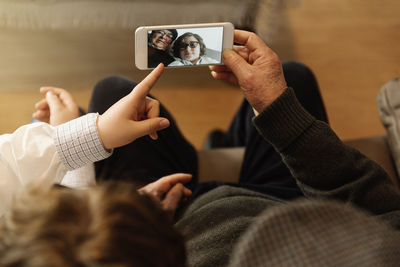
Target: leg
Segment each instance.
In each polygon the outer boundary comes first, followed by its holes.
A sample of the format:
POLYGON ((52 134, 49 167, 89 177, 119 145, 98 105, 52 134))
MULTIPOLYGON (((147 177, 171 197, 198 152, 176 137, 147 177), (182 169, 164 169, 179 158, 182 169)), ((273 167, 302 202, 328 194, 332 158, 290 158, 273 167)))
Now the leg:
MULTIPOLYGON (((302 195, 287 167, 282 161, 280 156, 269 143, 264 140, 258 133, 252 124, 251 120, 254 115, 252 108, 247 101, 244 101, 233 121, 226 136, 226 143, 230 146, 246 145, 246 149, 241 171, 239 183, 243 186, 263 192, 285 198, 294 198, 302 195)), ((317 83, 313 74, 308 68, 301 64, 293 62, 288 62, 283 64, 283 68, 287 84, 294 89, 299 100, 303 106, 316 118, 327 122, 327 117, 317 83)))
MULTIPOLYGON (((96 172, 97 180, 115 179, 135 181, 140 184, 146 184, 159 178, 166 175, 179 172, 191 173, 193 177, 191 184, 197 183, 197 156, 194 148, 182 135, 172 117, 162 105, 160 108, 160 116, 164 117, 169 119, 171 123, 170 127, 158 133, 159 138, 155 141, 147 136, 140 138, 125 146, 115 149, 111 157, 95 164, 96 172)), ((101 114, 107 110, 110 106, 129 93, 137 84, 123 77, 114 76, 103 79, 95 86, 89 106, 89 112, 98 112, 101 114)))

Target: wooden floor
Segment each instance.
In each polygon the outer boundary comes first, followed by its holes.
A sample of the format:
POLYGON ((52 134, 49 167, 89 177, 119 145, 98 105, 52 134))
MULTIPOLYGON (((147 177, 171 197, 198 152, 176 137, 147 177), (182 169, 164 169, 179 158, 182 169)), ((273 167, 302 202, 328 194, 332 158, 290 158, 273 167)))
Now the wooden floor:
MULTIPOLYGON (((331 126, 343 140, 385 134, 384 130, 380 123, 375 103, 375 99, 380 87, 391 78, 400 76, 400 0, 338 0, 334 1, 322 0, 299 0, 297 5, 293 3, 282 16, 282 27, 280 33, 270 45, 280 56, 282 60, 298 60, 310 66, 316 74, 326 106, 331 126)), ((30 120, 34 102, 40 99, 38 88, 42 85, 54 85, 70 89, 80 106, 87 107, 91 88, 99 78, 112 74, 121 74, 136 80, 142 79, 147 73, 135 70, 132 63, 133 59, 132 32, 108 32, 103 35, 101 31, 60 31, 52 32, 0 29, 0 114, 0 133, 10 132, 30 120), (93 42, 84 41, 89 39, 93 42)), ((206 68, 188 70, 167 70, 152 92, 159 98, 175 116, 179 126, 188 139, 199 149, 202 145, 205 137, 212 128, 227 128, 234 113, 242 98, 240 90, 212 79, 206 68)))

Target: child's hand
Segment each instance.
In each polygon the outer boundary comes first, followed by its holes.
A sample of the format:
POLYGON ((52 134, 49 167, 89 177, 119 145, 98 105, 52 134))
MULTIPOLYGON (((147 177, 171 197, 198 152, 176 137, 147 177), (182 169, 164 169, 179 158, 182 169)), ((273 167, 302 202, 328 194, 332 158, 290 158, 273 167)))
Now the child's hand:
POLYGON ((127 144, 142 136, 149 135, 154 140, 158 138, 157 131, 167 128, 170 122, 165 118, 159 118, 159 102, 146 96, 161 75, 164 69, 164 65, 160 64, 157 68, 152 71, 147 77, 132 90, 132 92, 120 100, 112 106, 103 114, 99 117, 97 123, 99 134, 105 148, 110 149, 122 146, 127 144))
POLYGON ((54 126, 61 124, 76 118, 79 116, 79 108, 72 96, 69 92, 65 90, 60 88, 50 87, 40 87, 40 93, 44 94, 46 98, 44 98, 35 104, 36 111, 32 115, 33 118, 50 124, 54 126))
POLYGON ((191 180, 192 176, 191 174, 178 173, 166 176, 165 176, 156 181, 145 186, 139 189, 139 193, 148 195, 152 197, 156 200, 160 202, 162 207, 169 215, 172 219, 180 202, 184 199, 190 196, 192 193, 190 190, 183 186, 183 185, 191 180))

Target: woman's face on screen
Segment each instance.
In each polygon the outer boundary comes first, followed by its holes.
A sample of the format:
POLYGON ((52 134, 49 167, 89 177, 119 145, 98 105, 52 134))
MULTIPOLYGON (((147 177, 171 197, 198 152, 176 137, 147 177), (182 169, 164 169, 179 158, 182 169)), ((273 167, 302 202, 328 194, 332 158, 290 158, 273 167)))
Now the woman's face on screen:
POLYGON ((162 30, 158 31, 154 31, 151 37, 151 43, 152 43, 154 48, 161 50, 166 50, 171 43, 172 41, 172 32, 168 30, 162 30))

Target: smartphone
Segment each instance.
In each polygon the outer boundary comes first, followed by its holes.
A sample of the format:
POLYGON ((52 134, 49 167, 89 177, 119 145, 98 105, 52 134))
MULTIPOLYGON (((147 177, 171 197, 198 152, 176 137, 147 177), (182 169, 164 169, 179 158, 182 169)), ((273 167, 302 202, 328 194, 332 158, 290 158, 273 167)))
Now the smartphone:
POLYGON ((192 24, 174 25, 152 26, 143 26, 136 29, 135 34, 135 64, 137 68, 142 70, 156 68, 160 63, 164 63, 165 67, 179 67, 212 65, 223 64, 222 57, 222 51, 227 48, 231 49, 233 45, 234 27, 232 23, 226 22, 221 23, 192 24))

